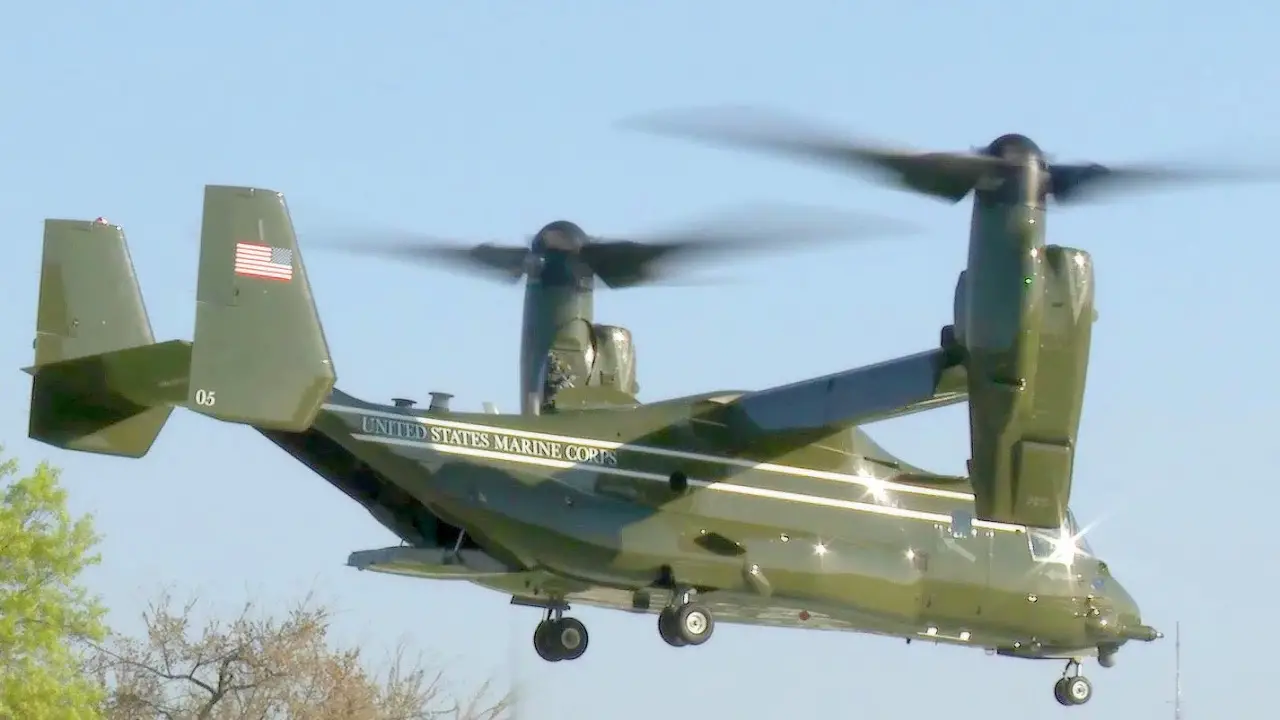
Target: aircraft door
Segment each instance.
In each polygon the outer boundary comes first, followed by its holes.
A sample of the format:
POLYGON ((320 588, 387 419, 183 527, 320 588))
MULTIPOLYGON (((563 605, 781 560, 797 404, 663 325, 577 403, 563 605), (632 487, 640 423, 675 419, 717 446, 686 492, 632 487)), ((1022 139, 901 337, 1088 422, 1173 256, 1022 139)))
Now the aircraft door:
POLYGON ((987 529, 975 527, 971 510, 953 512, 950 523, 935 523, 935 541, 926 573, 924 600, 924 617, 934 621, 963 625, 980 617, 989 601, 989 578, 991 561, 992 533, 987 529))

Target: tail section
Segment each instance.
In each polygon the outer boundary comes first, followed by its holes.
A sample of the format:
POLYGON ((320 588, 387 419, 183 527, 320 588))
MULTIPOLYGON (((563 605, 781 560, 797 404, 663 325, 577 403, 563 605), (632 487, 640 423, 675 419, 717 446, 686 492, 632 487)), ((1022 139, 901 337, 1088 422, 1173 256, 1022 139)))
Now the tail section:
POLYGON ((121 227, 104 222, 51 219, 45 222, 35 345, 35 366, 27 370, 34 376, 29 420, 29 437, 65 449, 131 457, 146 455, 173 409, 167 402, 184 388, 188 349, 181 341, 156 345, 121 227))
POLYGON ((33 439, 65 449, 136 458, 147 454, 175 406, 183 406, 218 419, 272 429, 299 431, 310 426, 336 379, 283 196, 271 190, 210 185, 205 191, 194 341, 155 342, 122 229, 101 221, 46 220, 35 351, 29 433, 33 439))
POLYGON ((296 431, 309 427, 334 386, 336 377, 283 194, 274 191, 244 187, 210 186, 205 189, 196 318, 187 401, 188 408, 219 419, 273 429, 296 431))

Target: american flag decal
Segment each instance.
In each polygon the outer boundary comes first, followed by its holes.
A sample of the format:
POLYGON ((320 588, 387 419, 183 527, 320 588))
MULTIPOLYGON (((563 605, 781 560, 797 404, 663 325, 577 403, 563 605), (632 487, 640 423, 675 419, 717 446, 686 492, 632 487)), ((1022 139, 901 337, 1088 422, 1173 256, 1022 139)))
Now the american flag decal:
POLYGON ((293 253, 291 249, 273 247, 257 243, 237 242, 235 247, 234 266, 234 273, 238 275, 263 279, 291 281, 293 272, 293 253))

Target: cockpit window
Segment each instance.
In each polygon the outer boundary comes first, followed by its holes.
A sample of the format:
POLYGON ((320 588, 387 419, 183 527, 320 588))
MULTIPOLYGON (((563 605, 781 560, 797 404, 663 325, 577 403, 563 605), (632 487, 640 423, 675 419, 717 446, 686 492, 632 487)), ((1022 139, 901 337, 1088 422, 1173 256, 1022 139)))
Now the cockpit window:
POLYGON ((1068 510, 1064 526, 1058 530, 1029 528, 1027 533, 1030 550, 1033 559, 1040 562, 1049 562, 1069 564, 1080 556, 1094 554, 1087 540, 1082 534, 1073 514, 1068 510))
POLYGON ((1033 559, 1037 561, 1044 562, 1050 560, 1054 554, 1055 545, 1046 534, 1042 531, 1034 529, 1029 529, 1028 534, 1031 554, 1033 559))
POLYGON ((1087 538, 1087 533, 1083 531, 1077 523, 1073 513, 1069 509, 1067 512, 1067 521, 1071 536, 1076 539, 1076 546, 1085 552, 1086 554, 1093 555, 1093 551, 1087 538))

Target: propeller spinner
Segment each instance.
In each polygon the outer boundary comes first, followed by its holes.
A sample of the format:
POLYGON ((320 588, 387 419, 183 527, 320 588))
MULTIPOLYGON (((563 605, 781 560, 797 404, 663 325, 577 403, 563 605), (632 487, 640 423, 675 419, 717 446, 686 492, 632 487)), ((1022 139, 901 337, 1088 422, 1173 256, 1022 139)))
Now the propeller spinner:
POLYGON ((1280 169, 1260 168, 1128 164, 1109 166, 1092 163, 1075 164, 1051 162, 1034 142, 1021 134, 1007 134, 971 152, 925 152, 850 138, 826 128, 777 113, 748 108, 731 108, 716 110, 695 110, 637 118, 623 124, 632 129, 726 146, 769 152, 799 159, 813 160, 842 168, 869 171, 900 187, 955 203, 974 191, 1009 177, 1010 171, 1029 168, 1040 181, 1032 190, 1040 202, 1049 197, 1061 204, 1086 200, 1102 193, 1158 183, 1239 180, 1280 180, 1280 169))

